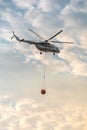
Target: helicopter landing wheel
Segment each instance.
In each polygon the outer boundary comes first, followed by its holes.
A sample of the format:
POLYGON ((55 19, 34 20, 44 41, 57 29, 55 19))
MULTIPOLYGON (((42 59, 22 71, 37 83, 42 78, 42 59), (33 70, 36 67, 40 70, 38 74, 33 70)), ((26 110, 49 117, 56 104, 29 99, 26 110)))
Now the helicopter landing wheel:
POLYGON ((39 53, 42 54, 42 52, 39 53))

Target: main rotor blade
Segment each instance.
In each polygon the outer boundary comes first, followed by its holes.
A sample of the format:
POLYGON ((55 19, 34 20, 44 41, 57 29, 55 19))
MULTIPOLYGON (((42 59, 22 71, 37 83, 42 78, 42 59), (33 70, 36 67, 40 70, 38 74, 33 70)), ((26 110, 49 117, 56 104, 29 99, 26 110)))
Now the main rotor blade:
POLYGON ((51 37, 47 40, 45 41, 47 42, 55 37, 60 34, 63 30, 60 30, 60 31, 51 37))
POLYGON ((45 39, 35 32, 30 29, 27 29, 32 32, 40 38, 44 40, 45 42, 45 39))
POLYGON ((65 42, 55 41, 51 41, 49 42, 58 43, 62 43, 73 44, 73 42, 65 42))

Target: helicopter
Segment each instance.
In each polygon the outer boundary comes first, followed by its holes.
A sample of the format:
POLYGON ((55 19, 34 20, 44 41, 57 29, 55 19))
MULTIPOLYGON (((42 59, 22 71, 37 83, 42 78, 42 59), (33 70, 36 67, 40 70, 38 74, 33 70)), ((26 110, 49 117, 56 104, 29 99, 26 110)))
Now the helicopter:
POLYGON ((64 31, 62 30, 61 30, 51 37, 47 39, 47 40, 42 37, 38 34, 32 30, 31 29, 27 29, 39 37, 42 41, 38 42, 29 40, 21 39, 17 36, 15 35, 14 31, 12 31, 13 35, 11 38, 12 39, 15 37, 17 41, 22 42, 29 43, 27 44, 35 45, 35 46, 39 51, 40 49, 40 54, 42 54, 42 52, 49 52, 53 53, 54 56, 55 54, 56 53, 60 53, 60 51, 58 47, 57 47, 53 44, 51 43, 67 43, 71 44, 74 42, 65 42, 57 41, 53 41, 51 40, 62 32, 64 31))

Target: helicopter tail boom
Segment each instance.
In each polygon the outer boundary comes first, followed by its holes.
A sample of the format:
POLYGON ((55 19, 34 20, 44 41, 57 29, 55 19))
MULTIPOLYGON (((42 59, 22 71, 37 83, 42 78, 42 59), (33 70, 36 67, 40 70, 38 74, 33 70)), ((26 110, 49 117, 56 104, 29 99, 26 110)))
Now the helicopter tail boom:
POLYGON ((13 35, 11 38, 11 39, 16 38, 16 40, 20 42, 24 42, 30 44, 40 44, 37 42, 31 41, 29 40, 21 39, 17 36, 15 35, 14 31, 12 31, 13 35))

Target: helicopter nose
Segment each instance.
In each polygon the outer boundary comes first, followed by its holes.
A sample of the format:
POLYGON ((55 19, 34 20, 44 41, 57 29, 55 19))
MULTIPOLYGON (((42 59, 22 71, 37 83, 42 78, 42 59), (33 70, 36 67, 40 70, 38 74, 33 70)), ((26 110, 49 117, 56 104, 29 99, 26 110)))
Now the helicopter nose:
POLYGON ((57 47, 57 52, 60 53, 60 51, 57 47))
POLYGON ((60 50, 58 48, 58 53, 60 53, 60 50))

